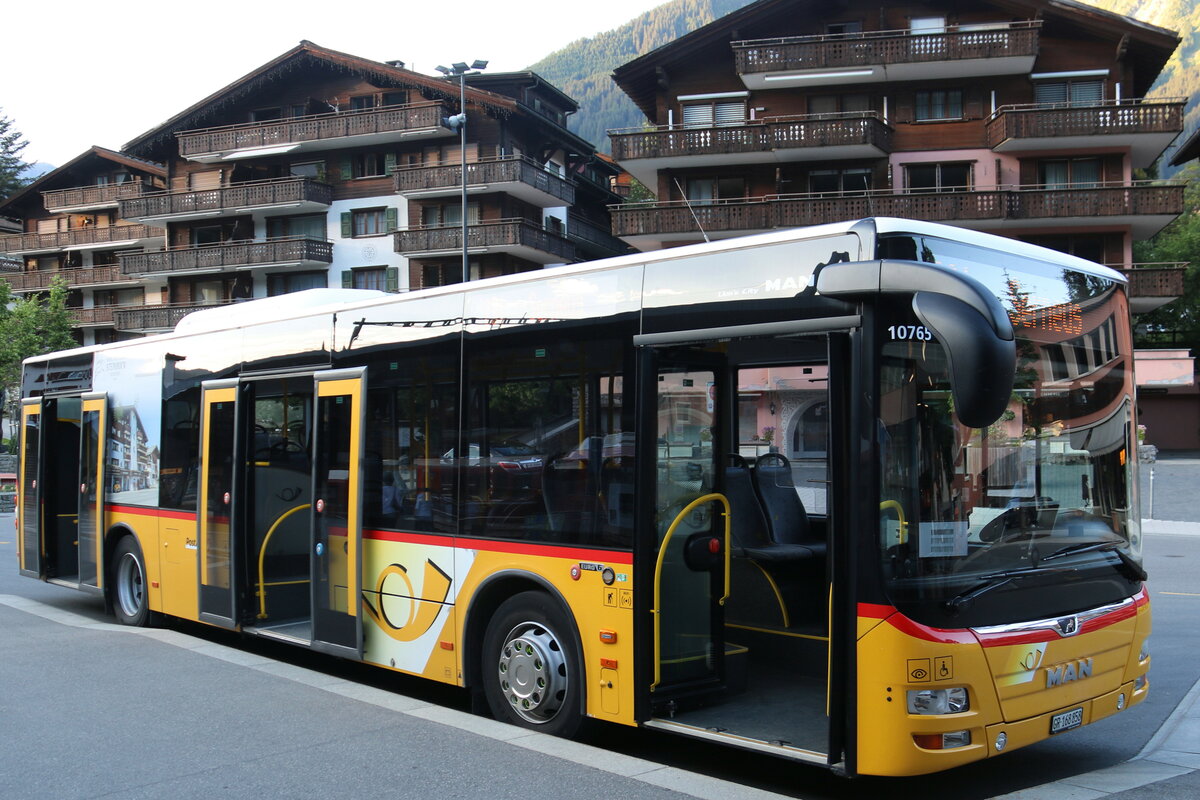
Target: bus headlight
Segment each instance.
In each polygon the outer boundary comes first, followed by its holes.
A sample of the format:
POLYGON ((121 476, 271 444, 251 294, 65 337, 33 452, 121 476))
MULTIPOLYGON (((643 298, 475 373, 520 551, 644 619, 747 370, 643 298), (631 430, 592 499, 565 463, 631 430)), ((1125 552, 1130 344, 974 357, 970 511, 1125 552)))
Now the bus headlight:
POLYGON ((1150 657, 1149 645, 1150 637, 1146 637, 1143 641, 1141 647, 1138 658, 1139 662, 1144 662, 1150 657))
POLYGON ((969 708, 969 701, 967 689, 962 687, 953 688, 908 690, 907 695, 907 709, 910 714, 927 715, 939 715, 966 712, 969 708))

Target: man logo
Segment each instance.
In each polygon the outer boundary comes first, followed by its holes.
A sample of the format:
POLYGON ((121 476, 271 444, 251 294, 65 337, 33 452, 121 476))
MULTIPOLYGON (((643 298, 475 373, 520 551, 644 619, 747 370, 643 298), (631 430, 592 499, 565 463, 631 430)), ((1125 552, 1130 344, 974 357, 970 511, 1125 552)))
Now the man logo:
POLYGON ((1093 673, 1093 658, 1086 658, 1070 663, 1062 664, 1047 668, 1046 687, 1050 688, 1091 677, 1093 673))

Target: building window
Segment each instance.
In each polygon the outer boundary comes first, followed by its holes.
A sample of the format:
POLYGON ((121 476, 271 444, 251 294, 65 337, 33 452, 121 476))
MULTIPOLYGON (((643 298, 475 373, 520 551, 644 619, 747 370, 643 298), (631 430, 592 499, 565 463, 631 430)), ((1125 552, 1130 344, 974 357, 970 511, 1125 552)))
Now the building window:
POLYGON ((905 165, 906 187, 908 191, 913 193, 932 192, 969 191, 972 185, 972 164, 968 162, 961 163, 926 163, 905 165))
POLYGON ((713 101, 698 103, 689 103, 682 105, 682 118, 684 127, 709 127, 727 125, 739 125, 744 123, 747 117, 745 101, 740 100, 735 101, 713 101))
POLYGON ((1089 79, 1087 80, 1053 81, 1040 81, 1035 83, 1035 101, 1039 104, 1082 106, 1096 105, 1104 100, 1104 81, 1100 79, 1089 79))
POLYGON ((845 22, 829 23, 825 25, 827 35, 836 36, 859 34, 862 32, 862 25, 861 21, 843 21, 845 22))
POLYGON ((386 267, 372 267, 352 270, 352 288, 374 290, 387 291, 386 267))
POLYGON ((388 106, 404 105, 408 103, 408 91, 390 91, 383 93, 382 99, 382 106, 388 106))
POLYGON ((394 156, 388 153, 371 151, 357 154, 352 158, 352 174, 353 178, 377 177, 384 177, 388 175, 391 167, 394 163, 394 156))
MULTIPOLYGON (((459 203, 441 205, 426 205, 422 207, 422 224, 427 227, 462 225, 461 204, 459 203)), ((468 211, 468 225, 475 225, 481 223, 480 208, 478 203, 469 202, 467 207, 468 211)))
POLYGON ((375 101, 376 99, 374 95, 363 95, 350 97, 350 111, 361 111, 373 109, 376 105, 375 101))
POLYGON ((816 114, 851 113, 856 112, 866 112, 871 111, 870 96, 865 94, 847 94, 843 95, 827 95, 810 97, 808 104, 809 113, 816 114))
POLYGON ((916 93, 915 116, 916 121, 961 119, 963 115, 962 90, 947 90, 919 91, 916 93))
POLYGON ((1097 188, 1101 183, 1102 170, 1100 159, 1096 158, 1048 160, 1039 162, 1039 175, 1041 184, 1047 188, 1097 188))
POLYGON ((687 199, 691 202, 697 204, 708 204, 717 200, 745 198, 746 194, 746 183, 743 177, 703 177, 701 178, 689 178, 686 182, 687 199))
POLYGON ((294 163, 289 166, 289 174, 296 177, 310 178, 316 180, 324 180, 325 166, 324 161, 313 161, 309 162, 294 163))
POLYGON ((352 212, 353 226, 353 237, 380 235, 387 233, 386 214, 386 209, 382 208, 357 210, 352 212))
POLYGON ((264 122, 282 118, 282 109, 278 107, 265 108, 255 109, 250 112, 250 117, 252 122, 264 122))
POLYGON ((267 276, 267 284, 268 296, 276 296, 316 288, 327 288, 327 274, 323 270, 313 272, 285 273, 271 274, 267 276))
POLYGON ((267 238, 290 237, 302 237, 316 239, 326 239, 326 216, 321 214, 292 217, 285 217, 267 218, 267 238))
POLYGON ((844 195, 869 191, 872 187, 872 173, 870 169, 856 168, 857 169, 827 170, 815 170, 809 173, 809 193, 844 195))

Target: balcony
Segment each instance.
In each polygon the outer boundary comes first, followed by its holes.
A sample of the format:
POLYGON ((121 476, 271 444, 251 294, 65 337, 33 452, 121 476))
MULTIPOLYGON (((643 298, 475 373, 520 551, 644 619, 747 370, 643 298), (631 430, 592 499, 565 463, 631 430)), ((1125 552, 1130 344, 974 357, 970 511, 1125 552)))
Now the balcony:
POLYGON ((135 246, 162 239, 164 231, 142 224, 88 227, 48 233, 30 233, 0 236, 0 252, 17 255, 64 250, 76 250, 97 249, 116 246, 135 246))
POLYGON ((7 281, 14 292, 40 291, 48 289, 56 278, 65 280, 69 289, 84 288, 99 288, 135 284, 136 279, 122 273, 120 266, 115 264, 86 268, 59 270, 24 271, 11 274, 1 274, 1 278, 7 281))
POLYGON ((579 257, 585 259, 600 259, 631 252, 628 244, 612 235, 611 226, 602 226, 583 218, 572 212, 568 212, 567 229, 567 238, 575 244, 579 257))
POLYGON ((901 30, 775 38, 732 42, 736 70, 749 90, 797 87, 945 79, 963 80, 978 77, 1030 73, 1038 53, 1040 20, 959 26, 940 32, 917 32, 901 30))
POLYGON ((230 271, 237 269, 328 266, 333 260, 332 243, 327 240, 289 237, 262 241, 241 241, 212 245, 205 245, 120 255, 121 269, 127 276, 197 274, 230 271))
POLYGON ((682 201, 626 204, 611 207, 614 234, 642 249, 667 243, 702 239, 701 228, 711 239, 725 238, 773 229, 835 222, 874 216, 886 216, 941 222, 968 228, 998 232, 1055 227, 1129 227, 1135 239, 1149 238, 1183 210, 1183 185, 1137 184, 1072 188, 1032 187, 1013 190, 957 191, 898 194, 887 190, 843 195, 778 195, 687 204, 682 201))
MULTIPOLYGON (((468 225, 468 252, 473 255, 492 253, 506 253, 525 260, 542 264, 575 262, 576 258, 575 246, 563 236, 546 230, 531 221, 523 219, 510 219, 468 225)), ((416 228, 400 231, 395 234, 395 251, 409 258, 427 258, 462 254, 462 226, 442 227, 416 228)))
POLYGON ((438 101, 349 112, 339 112, 186 131, 177 133, 180 157, 199 162, 213 162, 258 156, 317 151, 396 142, 455 136, 454 132, 444 125, 446 107, 438 101))
POLYGON ((148 333, 171 331, 182 318, 195 311, 211 308, 219 304, 175 304, 153 305, 115 308, 115 326, 117 330, 148 333))
POLYGON ((658 171, 664 169, 803 161, 875 158, 888 155, 892 148, 892 129, 872 112, 767 118, 730 125, 698 128, 667 126, 650 129, 628 129, 609 132, 614 158, 647 187, 655 185, 658 171))
MULTIPOLYGON (((466 163, 468 194, 503 192, 541 208, 547 208, 573 205, 575 201, 575 188, 573 184, 529 158, 512 156, 466 163)), ((462 164, 442 164, 438 165, 400 168, 394 172, 395 191, 408 198, 415 199, 459 196, 462 190, 462 164)))
POLYGON ((278 179, 243 182, 208 190, 175 191, 141 196, 120 201, 120 218, 164 226, 168 222, 241 213, 260 212, 284 214, 299 214, 323 211, 332 203, 332 190, 330 186, 308 178, 293 177, 278 179))
POLYGON ((115 325, 116 306, 97 306, 86 308, 68 308, 69 313, 76 327, 109 327, 115 325))
POLYGON ((140 196, 145 188, 140 178, 128 182, 86 186, 41 192, 46 210, 53 213, 81 212, 116 207, 120 200, 140 196))
POLYGON ((1128 226, 1134 239, 1145 239, 1152 236, 1184 211, 1184 186, 1146 182, 1136 182, 1130 185, 1118 184, 1100 184, 1080 186, 1042 186, 1023 188, 1008 193, 1008 218, 1010 226, 1025 229, 1044 227, 1128 226))
POLYGON ((1153 310, 1178 298, 1184 293, 1187 262, 1163 262, 1157 263, 1132 264, 1129 268, 1121 266, 1114 267, 1123 273, 1129 281, 1129 294, 1131 313, 1142 313, 1153 310))
POLYGON ((951 223, 966 221, 971 228, 998 224, 1005 217, 1005 192, 991 191, 930 194, 897 194, 889 192, 872 192, 849 195, 778 195, 755 198, 723 200, 690 206, 682 201, 611 206, 614 234, 639 247, 653 246, 671 242, 692 241, 703 238, 698 225, 710 239, 726 238, 779 228, 804 226, 876 216, 891 216, 951 223))
POLYGON ((988 145, 996 152, 1047 151, 1055 150, 1081 152, 1099 147, 1130 146, 1134 168, 1141 168, 1150 165, 1183 128, 1185 100, 1180 99, 1157 101, 1124 101, 1085 106, 1057 104, 1003 106, 997 110, 987 124, 988 145))

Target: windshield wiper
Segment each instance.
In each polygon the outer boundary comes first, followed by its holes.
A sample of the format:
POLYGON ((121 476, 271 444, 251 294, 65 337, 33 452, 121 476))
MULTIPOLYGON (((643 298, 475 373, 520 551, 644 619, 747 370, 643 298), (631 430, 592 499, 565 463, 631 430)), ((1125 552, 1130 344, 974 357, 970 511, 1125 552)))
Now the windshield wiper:
POLYGON ((1113 563, 1114 568, 1131 578, 1140 581, 1146 581, 1148 576, 1144 568, 1119 547, 1123 542, 1107 541, 1109 542, 1100 542, 1082 543, 1061 548, 1044 557, 1039 561, 1044 562, 1067 556, 1088 552, 1101 552, 1112 553, 1118 557, 1120 563, 1113 563))
POLYGON ((1059 570, 1044 570, 1036 567, 991 573, 981 577, 981 583, 959 594, 943 603, 943 608, 952 616, 971 605, 975 599, 994 590, 1027 576, 1049 572, 1055 572, 1059 570))

